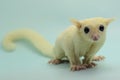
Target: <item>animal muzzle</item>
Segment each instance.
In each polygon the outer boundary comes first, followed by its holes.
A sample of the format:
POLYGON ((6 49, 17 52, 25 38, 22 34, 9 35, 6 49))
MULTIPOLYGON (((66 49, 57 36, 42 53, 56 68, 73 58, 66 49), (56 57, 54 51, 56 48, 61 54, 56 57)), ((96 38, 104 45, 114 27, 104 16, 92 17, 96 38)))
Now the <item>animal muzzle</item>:
POLYGON ((100 37, 99 35, 95 34, 93 35, 91 36, 93 37, 91 37, 93 41, 98 41, 100 37))

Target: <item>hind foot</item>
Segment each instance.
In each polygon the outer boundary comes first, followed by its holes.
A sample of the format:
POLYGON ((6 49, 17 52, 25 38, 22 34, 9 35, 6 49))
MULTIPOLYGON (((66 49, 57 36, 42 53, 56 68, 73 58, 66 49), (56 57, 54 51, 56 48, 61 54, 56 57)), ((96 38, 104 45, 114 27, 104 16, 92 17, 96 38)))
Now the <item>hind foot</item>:
POLYGON ((63 62, 59 59, 54 59, 52 60, 51 60, 47 63, 52 64, 59 64, 63 62))
POLYGON ((93 57, 92 61, 100 61, 105 59, 105 57, 103 56, 96 56, 94 57, 93 57))

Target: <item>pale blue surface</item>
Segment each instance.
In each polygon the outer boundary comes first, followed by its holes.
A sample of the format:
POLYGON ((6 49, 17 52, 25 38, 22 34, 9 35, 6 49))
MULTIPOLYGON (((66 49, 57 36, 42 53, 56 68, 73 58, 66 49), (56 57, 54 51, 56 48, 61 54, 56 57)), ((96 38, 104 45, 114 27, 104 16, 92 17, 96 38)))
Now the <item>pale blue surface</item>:
POLYGON ((114 80, 112 79, 120 80, 120 27, 120 18, 120 1, 118 0, 0 0, 0 44, 1 43, 3 39, 6 34, 7 33, 16 29, 24 28, 25 27, 33 29, 38 32, 42 34, 50 43, 54 44, 56 37, 65 29, 70 25, 69 19, 73 18, 82 19, 99 16, 104 17, 116 17, 116 21, 110 24, 107 34, 107 40, 104 46, 98 53, 99 54, 106 56, 106 57, 105 61, 99 62, 97 67, 92 69, 85 70, 76 72, 71 72, 69 69, 69 65, 67 64, 55 65, 51 65, 47 64, 47 63, 49 59, 42 56, 35 50, 34 49, 30 44, 26 44, 25 42, 20 42, 16 43, 18 44, 17 48, 14 52, 10 52, 10 53, 3 50, 1 46, 0 47, 0 80, 114 80))

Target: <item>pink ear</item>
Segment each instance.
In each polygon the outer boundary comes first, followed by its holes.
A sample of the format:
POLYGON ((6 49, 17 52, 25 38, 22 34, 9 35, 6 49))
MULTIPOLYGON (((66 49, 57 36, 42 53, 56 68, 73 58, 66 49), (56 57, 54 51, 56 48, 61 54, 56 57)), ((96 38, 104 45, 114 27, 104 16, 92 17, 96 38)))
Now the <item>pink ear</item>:
POLYGON ((81 23, 77 20, 75 19, 71 19, 71 21, 77 28, 81 28, 81 23))

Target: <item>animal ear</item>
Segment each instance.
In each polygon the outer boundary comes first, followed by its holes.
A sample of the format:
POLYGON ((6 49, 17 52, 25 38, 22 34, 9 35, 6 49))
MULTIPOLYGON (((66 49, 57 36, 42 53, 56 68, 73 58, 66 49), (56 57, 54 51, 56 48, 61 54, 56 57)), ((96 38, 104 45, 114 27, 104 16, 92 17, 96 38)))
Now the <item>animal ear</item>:
POLYGON ((71 19, 71 21, 77 28, 81 28, 81 23, 77 20, 75 19, 71 19))
POLYGON ((107 18, 106 20, 105 18, 105 22, 107 25, 116 19, 114 18, 107 18))

